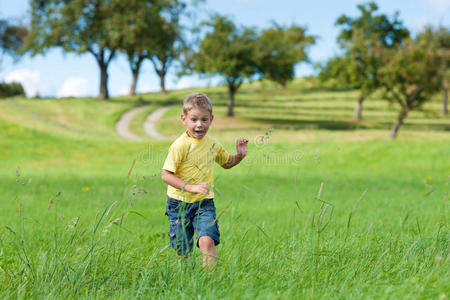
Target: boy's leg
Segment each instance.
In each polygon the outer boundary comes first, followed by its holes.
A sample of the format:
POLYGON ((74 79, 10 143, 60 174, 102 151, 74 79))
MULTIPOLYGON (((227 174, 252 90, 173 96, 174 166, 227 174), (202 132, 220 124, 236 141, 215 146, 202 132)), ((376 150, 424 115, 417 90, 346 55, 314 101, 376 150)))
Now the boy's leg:
POLYGON ((179 258, 183 257, 190 253, 192 249, 193 241, 193 236, 194 230, 192 222, 192 216, 190 216, 191 211, 189 205, 178 200, 168 197, 167 205, 166 210, 166 214, 169 220, 169 230, 170 244, 173 249, 177 251, 177 254, 179 258))
POLYGON ((215 265, 217 258, 216 244, 217 246, 220 242, 220 234, 216 218, 216 214, 213 199, 205 199, 199 203, 199 207, 195 215, 193 222, 197 237, 198 238, 197 245, 200 249, 203 255, 203 266, 211 265, 215 265))
POLYGON ((202 251, 203 257, 203 266, 212 266, 216 264, 217 256, 217 254, 214 240, 211 237, 207 236, 202 236, 198 239, 198 243, 201 253, 202 251))

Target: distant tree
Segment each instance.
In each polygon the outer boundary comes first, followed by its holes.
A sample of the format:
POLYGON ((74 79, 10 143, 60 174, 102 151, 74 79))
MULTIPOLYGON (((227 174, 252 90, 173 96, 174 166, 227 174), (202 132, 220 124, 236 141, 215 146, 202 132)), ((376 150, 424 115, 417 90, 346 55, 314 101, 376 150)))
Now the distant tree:
POLYGON ((355 61, 344 55, 342 56, 336 56, 329 59, 325 64, 319 65, 320 72, 317 77, 320 84, 330 86, 334 88, 357 88, 356 77, 354 73, 349 71, 356 67, 350 65, 355 63, 355 61))
POLYGON ((121 16, 124 18, 123 24, 128 24, 127 33, 124 37, 120 46, 120 50, 126 54, 132 75, 132 81, 129 92, 129 96, 134 96, 136 93, 138 78, 142 64, 147 57, 149 57, 149 51, 153 46, 155 38, 155 28, 161 23, 159 13, 160 10, 159 1, 149 0, 138 0, 128 2, 128 9, 134 13, 126 14, 121 16))
POLYGON ((130 89, 129 95, 135 95, 138 77, 143 62, 147 59, 151 61, 157 74, 160 79, 161 92, 166 92, 165 85, 165 76, 169 67, 179 54, 182 42, 181 35, 181 26, 179 22, 180 17, 186 7, 185 3, 178 0, 136 0, 128 3, 127 9, 134 12, 123 15, 123 24, 130 24, 125 30, 124 37, 120 47, 127 56, 132 74, 132 83, 130 89))
POLYGON ((185 10, 186 4, 180 1, 175 0, 170 2, 168 6, 163 10, 161 22, 159 24, 156 28, 155 40, 154 41, 153 46, 150 50, 149 58, 153 65, 156 73, 160 79, 160 93, 166 93, 165 82, 165 77, 167 74, 168 70, 174 61, 178 59, 184 50, 185 44, 182 33, 182 26, 180 22, 180 18, 185 10))
MULTIPOLYGON (((442 26, 436 30, 433 34, 435 38, 435 42, 437 43, 438 53, 445 57, 449 57, 450 47, 450 32, 449 28, 443 27, 442 26)), ((450 60, 447 59, 442 65, 443 71, 443 82, 442 87, 443 99, 442 114, 444 115, 448 114, 448 92, 450 89, 450 60)))
POLYGON ((108 66, 113 59, 126 34, 127 24, 123 24, 124 16, 130 12, 128 1, 112 0, 93 0, 89 1, 83 0, 31 0, 31 31, 27 43, 27 47, 33 55, 45 52, 50 47, 60 47, 67 52, 74 52, 79 54, 88 53, 93 55, 100 69, 100 84, 99 99, 109 99, 108 84, 108 66))
POLYGON ((384 57, 386 60, 379 72, 379 77, 380 83, 384 90, 384 97, 392 103, 397 103, 400 107, 400 111, 397 120, 392 127, 390 136, 392 139, 396 138, 399 129, 410 111, 420 109, 424 103, 430 100, 433 95, 441 89, 443 78, 443 70, 442 66, 449 57, 439 53, 436 43, 433 42, 433 33, 429 28, 417 36, 415 40, 410 39, 406 40, 404 46, 395 50, 390 50, 390 55, 384 57))
POLYGON ((24 40, 28 34, 28 29, 23 26, 14 25, 5 20, 0 20, 0 62, 3 55, 8 55, 14 58, 18 58, 22 52, 20 52, 22 45, 23 47, 24 40))
POLYGON ((223 76, 226 81, 229 95, 227 116, 234 116, 233 110, 234 104, 234 95, 241 85, 245 78, 248 78, 257 73, 255 58, 255 51, 257 35, 253 29, 239 28, 230 20, 222 16, 214 16, 211 22, 205 24, 214 30, 208 33, 200 43, 198 51, 192 55, 192 66, 194 70, 200 73, 217 74, 223 76))
POLYGON ((21 83, 14 82, 10 83, 4 83, 0 82, 0 98, 4 98, 18 96, 25 96, 25 92, 21 83))
POLYGON ((315 43, 315 37, 306 34, 307 28, 294 25, 290 27, 283 27, 274 23, 274 27, 263 30, 257 40, 256 62, 259 69, 264 78, 274 81, 285 87, 288 81, 291 81, 294 77, 294 68, 297 63, 309 61, 306 51, 309 46, 315 43))
POLYGON ((352 61, 346 68, 342 69, 344 73, 353 74, 353 76, 341 76, 340 79, 351 79, 350 84, 361 90, 360 94, 354 115, 354 119, 361 120, 361 113, 363 100, 380 87, 377 74, 383 62, 382 58, 386 50, 395 48, 402 44, 403 40, 409 36, 409 32, 398 19, 398 13, 396 13, 392 19, 383 14, 375 15, 379 7, 373 2, 357 6, 360 12, 360 17, 353 18, 343 15, 337 19, 336 24, 338 26, 343 27, 338 37, 338 42, 345 53, 345 58, 352 61))

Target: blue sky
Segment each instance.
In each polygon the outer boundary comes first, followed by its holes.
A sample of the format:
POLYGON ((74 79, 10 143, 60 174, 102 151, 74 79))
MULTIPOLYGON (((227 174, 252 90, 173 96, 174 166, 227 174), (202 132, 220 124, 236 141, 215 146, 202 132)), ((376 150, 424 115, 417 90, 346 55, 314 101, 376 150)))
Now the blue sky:
MULTIPOLYGON (((334 25, 337 18, 343 14, 355 17, 358 13, 356 5, 367 1, 341 0, 342 1, 325 0, 307 1, 301 0, 208 0, 200 6, 200 14, 204 19, 210 13, 220 13, 231 17, 238 24, 260 28, 270 27, 272 20, 282 25, 296 24, 308 27, 308 33, 319 36, 317 43, 309 49, 310 58, 315 62, 324 61, 338 52, 336 37, 339 30, 334 25)), ((9 58, 4 58, 0 66, 0 80, 11 81, 20 81, 24 86, 28 96, 33 96, 37 93, 42 96, 96 96, 98 92, 99 80, 99 70, 93 57, 89 54, 80 55, 65 53, 58 49, 52 49, 44 56, 25 56, 19 62, 13 63, 9 58)), ((378 0, 378 4, 381 12, 392 16, 395 11, 399 11, 401 20, 414 34, 427 24, 450 26, 450 0, 378 0)), ((111 64, 109 68, 109 87, 111 95, 127 94, 131 81, 131 76, 127 61, 123 56, 119 56, 111 64)), ((26 22, 28 16, 27 12, 29 8, 28 0, 0 0, 0 18, 4 18, 26 22)), ((196 76, 186 76, 178 79, 172 70, 166 81, 169 89, 214 85, 220 82, 220 78, 200 78, 196 76)), ((150 63, 145 62, 138 84, 138 92, 158 91, 159 81, 150 63)), ((313 69, 307 65, 299 64, 296 69, 296 76, 312 74, 313 69)))

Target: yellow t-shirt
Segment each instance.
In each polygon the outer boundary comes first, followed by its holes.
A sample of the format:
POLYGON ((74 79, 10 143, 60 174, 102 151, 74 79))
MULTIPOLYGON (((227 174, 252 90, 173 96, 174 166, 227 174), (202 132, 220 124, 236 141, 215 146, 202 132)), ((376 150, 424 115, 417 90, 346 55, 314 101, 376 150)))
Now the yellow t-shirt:
POLYGON ((229 158, 229 154, 218 141, 212 138, 207 135, 200 139, 190 138, 186 132, 173 142, 169 149, 167 157, 164 164, 163 169, 173 172, 180 179, 189 184, 197 184, 201 182, 208 182, 209 192, 207 195, 190 193, 173 187, 168 185, 167 193, 169 197, 189 203, 197 202, 207 198, 214 198, 213 185, 214 187, 213 177, 214 161, 221 165, 225 164, 229 158))

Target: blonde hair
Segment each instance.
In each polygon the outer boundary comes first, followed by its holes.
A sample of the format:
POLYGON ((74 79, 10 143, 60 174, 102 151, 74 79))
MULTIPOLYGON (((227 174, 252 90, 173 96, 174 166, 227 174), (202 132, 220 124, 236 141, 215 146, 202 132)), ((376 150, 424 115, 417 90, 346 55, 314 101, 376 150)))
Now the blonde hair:
POLYGON ((191 110, 195 108, 201 109, 209 111, 210 114, 212 114, 212 105, 209 98, 208 98, 206 94, 198 93, 197 91, 186 96, 183 103, 183 113, 186 114, 191 110))

